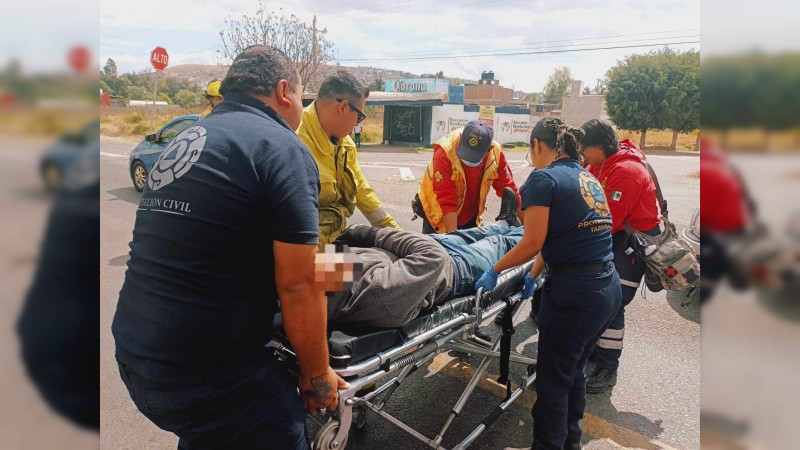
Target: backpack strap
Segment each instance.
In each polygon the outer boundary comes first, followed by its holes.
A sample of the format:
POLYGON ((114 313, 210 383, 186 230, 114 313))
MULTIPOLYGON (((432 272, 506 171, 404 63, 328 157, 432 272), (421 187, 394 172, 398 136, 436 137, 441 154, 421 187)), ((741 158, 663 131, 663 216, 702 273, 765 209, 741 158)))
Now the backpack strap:
MULTIPOLYGON (((654 183, 656 190, 656 194, 659 207, 662 215, 667 222, 669 222, 668 215, 668 203, 663 196, 657 176, 655 172, 650 164, 645 157, 642 161, 649 173, 654 183)), ((625 225, 626 229, 629 233, 628 228, 630 228, 626 221, 625 225)))

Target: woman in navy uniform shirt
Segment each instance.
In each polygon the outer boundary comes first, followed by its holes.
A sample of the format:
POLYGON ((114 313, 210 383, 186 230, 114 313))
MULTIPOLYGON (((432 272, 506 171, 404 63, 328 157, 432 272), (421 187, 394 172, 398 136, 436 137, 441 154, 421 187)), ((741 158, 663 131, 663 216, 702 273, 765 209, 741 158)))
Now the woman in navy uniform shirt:
POLYGON ((610 211, 602 188, 593 176, 583 169, 579 161, 578 142, 583 130, 570 127, 559 118, 546 118, 536 123, 530 138, 531 154, 536 170, 531 173, 521 191, 524 214, 524 234, 519 243, 479 279, 475 288, 493 289, 500 271, 522 265, 538 254, 530 274, 526 275, 526 294, 532 292, 541 273, 546 271, 539 321, 538 359, 536 388, 537 400, 533 408, 534 425, 532 449, 576 449, 580 447, 586 392, 585 366, 588 356, 620 305, 621 295, 619 279, 613 264, 610 211))

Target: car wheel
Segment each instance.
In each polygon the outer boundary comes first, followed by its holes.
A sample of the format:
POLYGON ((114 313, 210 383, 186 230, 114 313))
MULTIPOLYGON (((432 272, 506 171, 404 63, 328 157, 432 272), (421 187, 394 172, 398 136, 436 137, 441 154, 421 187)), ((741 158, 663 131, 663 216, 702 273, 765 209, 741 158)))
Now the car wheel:
POLYGON ((142 162, 137 161, 132 165, 131 174, 134 186, 137 191, 142 192, 147 182, 148 173, 147 169, 142 162))
POLYGON ((42 176, 45 187, 47 191, 51 192, 55 192, 60 187, 61 183, 62 175, 60 167, 53 163, 46 164, 42 170, 42 176))

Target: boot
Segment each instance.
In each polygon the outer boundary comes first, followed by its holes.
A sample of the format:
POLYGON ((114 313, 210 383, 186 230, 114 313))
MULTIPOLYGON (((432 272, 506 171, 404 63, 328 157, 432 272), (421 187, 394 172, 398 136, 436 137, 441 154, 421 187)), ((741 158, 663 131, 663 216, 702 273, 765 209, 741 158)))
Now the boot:
POLYGON ((609 369, 598 366, 594 372, 587 378, 586 387, 586 392, 590 394, 596 394, 611 390, 616 385, 617 379, 617 369, 609 369))
POLYGON ((517 216, 517 211, 519 206, 515 192, 509 187, 505 187, 502 196, 500 211, 499 215, 495 219, 495 221, 505 220, 510 226, 520 226, 520 222, 517 216))

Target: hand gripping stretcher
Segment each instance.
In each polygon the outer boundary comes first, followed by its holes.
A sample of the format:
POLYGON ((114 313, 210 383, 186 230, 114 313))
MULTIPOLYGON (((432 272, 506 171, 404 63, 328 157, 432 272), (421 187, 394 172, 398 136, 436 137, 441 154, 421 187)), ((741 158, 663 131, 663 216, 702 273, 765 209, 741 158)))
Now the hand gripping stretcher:
MULTIPOLYGON (((532 262, 522 266, 506 271, 499 278, 497 287, 491 292, 456 298, 422 313, 419 317, 402 327, 394 329, 370 330, 336 329, 329 332, 330 366, 351 385, 349 389, 339 391, 340 401, 337 410, 329 414, 310 414, 310 418, 321 426, 312 443, 313 450, 340 450, 345 448, 351 427, 361 428, 365 425, 367 411, 371 411, 434 449, 445 450, 441 444, 445 434, 455 418, 461 411, 493 360, 500 359, 500 382, 506 385, 507 395, 464 440, 452 449, 465 449, 479 437, 535 380, 536 360, 510 351, 513 322, 529 298, 522 299, 523 275, 530 270, 532 262), (436 355, 449 350, 456 350, 484 357, 437 435, 432 438, 426 437, 382 409, 395 391, 409 375, 432 360, 436 355), (506 309, 513 314, 505 314, 502 334, 490 342, 477 338, 474 333, 483 321, 493 317, 506 309), (508 374, 509 361, 527 365, 527 376, 521 378, 519 387, 512 392, 508 374), (360 397, 355 393, 384 380, 388 380, 375 389, 360 397)), ((296 360, 277 315, 273 344, 278 357, 296 368, 296 360)))

